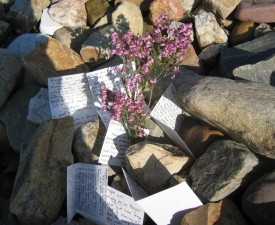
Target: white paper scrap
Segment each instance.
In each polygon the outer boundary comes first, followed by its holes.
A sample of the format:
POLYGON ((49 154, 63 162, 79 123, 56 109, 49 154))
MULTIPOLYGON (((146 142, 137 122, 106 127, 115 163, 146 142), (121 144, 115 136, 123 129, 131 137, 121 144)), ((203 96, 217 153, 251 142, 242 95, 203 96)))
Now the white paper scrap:
POLYGON ((40 32, 44 34, 53 35, 55 31, 63 27, 64 26, 53 19, 52 18, 48 12, 48 8, 46 8, 45 10, 44 8, 41 18, 41 20, 39 28, 40 32))
POLYGON ((188 147, 179 135, 178 132, 181 126, 183 121, 183 117, 182 110, 178 104, 176 98, 176 91, 172 83, 171 83, 166 90, 150 114, 161 128, 177 146, 181 148, 189 155, 194 158, 193 154, 192 153, 188 147))
POLYGON ((93 101, 92 94, 89 88, 87 77, 83 74, 76 74, 70 75, 57 77, 53 77, 48 79, 48 86, 50 106, 52 117, 54 119, 58 119, 63 118, 67 116, 72 116, 74 119, 74 125, 75 129, 76 129, 85 123, 92 121, 96 121, 98 118, 97 112, 93 101))
POLYGON ((121 166, 124 167, 125 165, 125 152, 127 148, 131 145, 131 140, 129 136, 127 134, 124 128, 120 123, 120 122, 113 120, 111 120, 105 137, 101 151, 99 158, 99 163, 117 166, 121 166))
POLYGON ((137 202, 146 213, 153 219, 156 224, 161 225, 180 225, 183 217, 186 213, 202 205, 202 203, 185 181, 182 183, 177 185, 173 187, 160 192, 138 201, 137 202))

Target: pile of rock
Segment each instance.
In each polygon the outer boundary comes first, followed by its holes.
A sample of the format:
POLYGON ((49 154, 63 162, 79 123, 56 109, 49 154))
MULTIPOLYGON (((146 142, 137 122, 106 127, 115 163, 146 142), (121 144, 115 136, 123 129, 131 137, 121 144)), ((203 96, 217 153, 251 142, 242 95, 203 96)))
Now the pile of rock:
MULTIPOLYGON (((180 70, 173 82, 185 115, 180 134, 195 156, 194 160, 177 148, 150 118, 147 125, 150 132, 148 140, 132 146, 126 152, 126 169, 144 188, 150 195, 186 180, 197 195, 205 205, 186 214, 182 220, 182 224, 275 224, 275 113, 275 34, 274 30, 275 16, 275 2, 261 0, 245 1, 237 0, 228 1, 220 0, 119 0, 115 1, 99 0, 61 0, 57 1, 11 0, 0 0, 0 187, 0 224, 28 225, 35 224, 66 224, 66 167, 76 162, 97 163, 106 130, 101 121, 89 122, 74 132, 72 117, 55 120, 51 120, 47 91, 47 78, 91 71, 118 64, 122 61, 111 54, 110 34, 113 30, 124 34, 129 28, 135 33, 143 34, 151 30, 158 17, 165 12, 176 22, 192 22, 194 30, 194 41, 184 57, 180 70)), ((124 192, 128 193, 120 168, 110 167, 110 185, 124 192)), ((171 81, 169 76, 157 84, 152 101, 157 101, 171 81)), ((84 219, 76 217, 70 224, 93 224, 84 219)), ((149 220, 145 224, 155 224, 149 220)))

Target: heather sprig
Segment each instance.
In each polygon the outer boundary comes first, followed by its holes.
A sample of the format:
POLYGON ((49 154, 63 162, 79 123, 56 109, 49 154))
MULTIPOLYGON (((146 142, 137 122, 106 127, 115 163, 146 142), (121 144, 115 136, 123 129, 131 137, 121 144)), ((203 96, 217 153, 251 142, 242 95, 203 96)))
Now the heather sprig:
POLYGON ((149 88, 150 94, 148 108, 150 107, 153 89, 158 81, 171 74, 172 80, 179 70, 178 66, 182 61, 187 49, 190 45, 192 41, 191 37, 193 33, 192 24, 182 24, 176 28, 172 28, 167 14, 162 14, 157 21, 157 25, 154 27, 152 33, 148 32, 144 35, 136 34, 130 31, 121 36, 117 32, 113 32, 111 36, 113 48, 111 53, 121 57, 123 61, 123 66, 115 71, 120 74, 121 81, 126 93, 114 93, 104 87, 101 88, 102 106, 103 110, 109 110, 112 114, 112 119, 121 121, 128 134, 133 137, 145 137, 143 129, 144 123, 147 113, 144 109, 145 100, 142 94, 145 88, 149 88), (133 69, 132 62, 135 62, 136 69, 133 69))

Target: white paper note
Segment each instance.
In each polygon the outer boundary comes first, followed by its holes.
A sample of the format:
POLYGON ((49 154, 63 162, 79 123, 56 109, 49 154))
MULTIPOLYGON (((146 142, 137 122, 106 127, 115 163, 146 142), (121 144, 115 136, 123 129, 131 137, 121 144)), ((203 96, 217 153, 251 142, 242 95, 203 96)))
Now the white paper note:
POLYGON ((128 225, 134 225, 143 224, 144 214, 144 212, 140 206, 135 202, 133 198, 123 193, 118 191, 113 188, 108 186, 107 191, 107 220, 109 224, 113 225, 117 224, 128 225))
POLYGON ((133 198, 118 191, 108 186, 108 168, 104 166, 89 164, 78 163, 67 167, 67 222, 69 223, 77 212, 78 213, 87 219, 99 225, 143 225, 144 212, 139 205, 135 202, 133 198))
POLYGON ((202 205, 202 203, 185 181, 182 183, 177 185, 173 187, 160 192, 138 201, 137 202, 146 213, 153 219, 156 224, 161 225, 180 225, 183 217, 187 212, 198 207, 202 205))
POLYGON ((90 86, 90 90, 92 91, 94 100, 94 103, 97 109, 97 111, 106 128, 108 128, 110 121, 111 117, 111 113, 109 112, 103 112, 102 109, 101 104, 100 89, 101 85, 105 85, 107 89, 108 89, 114 92, 122 92, 124 91, 120 81, 120 77, 118 73, 117 75, 114 70, 116 67, 120 67, 120 69, 122 65, 120 65, 115 67, 111 67, 103 69, 88 73, 87 74, 88 81, 90 86))
POLYGON ((88 164, 78 163, 67 167, 67 210, 68 224, 71 220, 76 212, 82 214, 82 212, 95 217, 100 220, 105 221, 107 216, 106 199, 106 191, 108 179, 108 168, 103 166, 88 164))
POLYGON ((73 75, 64 76, 49 78, 48 81, 48 86, 50 106, 52 117, 54 119, 58 119, 63 118, 67 116, 72 116, 74 119, 74 125, 75 129, 76 129, 85 123, 92 121, 97 121, 98 117, 94 104, 91 91, 90 91, 87 78, 84 74, 75 74, 73 75))
POLYGON ((127 148, 131 145, 131 140, 129 136, 127 134, 123 126, 117 121, 111 120, 104 140, 99 159, 99 163, 124 167, 125 165, 125 152, 127 148))
POLYGON ((188 147, 179 135, 178 132, 182 124, 183 120, 183 116, 181 107, 178 104, 176 98, 176 91, 172 83, 171 83, 166 90, 152 111, 150 115, 154 118, 157 123, 162 129, 177 146, 181 148, 189 155, 194 158, 193 154, 192 153, 188 147))

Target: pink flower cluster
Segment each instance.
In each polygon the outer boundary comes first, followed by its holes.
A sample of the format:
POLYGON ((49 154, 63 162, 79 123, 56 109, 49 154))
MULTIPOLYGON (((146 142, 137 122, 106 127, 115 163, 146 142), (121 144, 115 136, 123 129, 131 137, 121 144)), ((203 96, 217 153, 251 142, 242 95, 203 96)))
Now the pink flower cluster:
POLYGON ((127 97, 126 93, 119 92, 117 93, 111 91, 106 88, 103 84, 100 88, 101 90, 101 97, 102 101, 101 103, 103 111, 110 111, 112 115, 112 119, 119 121, 121 121, 129 135, 136 137, 146 137, 146 133, 144 131, 142 127, 144 121, 146 117, 146 113, 143 109, 144 103, 144 98, 141 93, 137 94, 136 99, 132 99, 127 97))
POLYGON ((112 119, 121 121, 128 134, 133 137, 146 137, 143 127, 145 122, 146 114, 144 110, 145 101, 142 92, 147 86, 150 90, 150 97, 148 107, 150 107, 151 97, 153 88, 159 80, 170 74, 173 79, 179 70, 178 64, 183 60, 183 56, 192 42, 191 37, 193 33, 192 24, 182 24, 176 28, 171 28, 171 22, 166 14, 162 14, 158 20, 157 24, 152 33, 147 32, 144 36, 129 31, 120 37, 117 32, 113 32, 111 36, 113 47, 112 53, 120 56, 123 60, 123 67, 115 69, 120 75, 122 83, 127 93, 115 93, 107 90, 105 86, 101 86, 102 109, 112 112, 112 119), (136 64, 136 71, 133 71, 132 62, 136 64))

